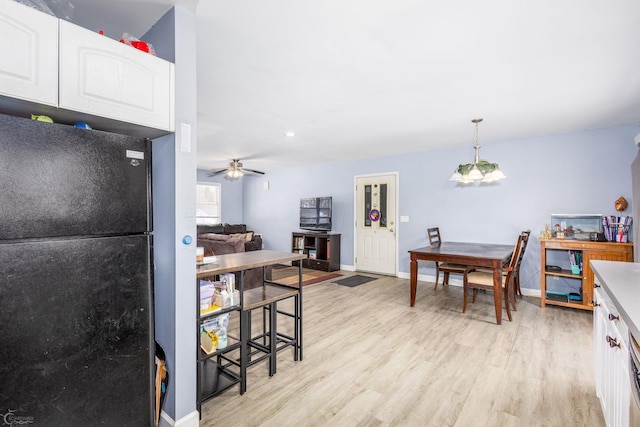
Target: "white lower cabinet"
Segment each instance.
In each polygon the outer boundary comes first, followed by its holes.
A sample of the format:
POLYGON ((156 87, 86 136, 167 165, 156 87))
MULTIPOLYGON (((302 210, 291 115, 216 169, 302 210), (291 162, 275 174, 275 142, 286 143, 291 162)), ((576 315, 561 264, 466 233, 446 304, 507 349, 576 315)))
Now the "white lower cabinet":
POLYGON ((624 322, 619 316, 605 291, 598 287, 594 292, 594 356, 596 393, 600 400, 606 424, 610 427, 624 427, 629 426, 629 405, 630 401, 629 372, 629 355, 627 346, 628 330, 624 322))
POLYGON ((10 97, 51 106, 58 106, 58 19, 12 0, 0 0, 0 68, 0 94, 10 97))

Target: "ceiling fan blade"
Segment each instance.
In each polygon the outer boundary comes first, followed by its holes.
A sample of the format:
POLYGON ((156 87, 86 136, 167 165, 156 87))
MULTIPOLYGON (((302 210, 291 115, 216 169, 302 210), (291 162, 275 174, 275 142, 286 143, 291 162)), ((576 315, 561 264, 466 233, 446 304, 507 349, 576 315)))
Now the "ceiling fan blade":
POLYGON ((228 168, 223 168, 221 169, 213 170, 207 175, 210 176, 214 176, 228 171, 228 168))
POLYGON ((245 168, 240 169, 244 172, 246 172, 258 174, 262 175, 266 174, 264 172, 251 169, 245 168))

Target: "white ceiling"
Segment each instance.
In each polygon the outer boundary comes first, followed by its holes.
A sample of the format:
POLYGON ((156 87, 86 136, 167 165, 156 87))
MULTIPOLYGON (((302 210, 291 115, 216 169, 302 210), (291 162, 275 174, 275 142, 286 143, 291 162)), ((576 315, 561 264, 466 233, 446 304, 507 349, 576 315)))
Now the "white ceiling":
POLYGON ((636 0, 540 0, 535 2, 460 0, 453 2, 426 0, 201 0, 71 0, 75 7, 72 21, 91 29, 104 29, 107 35, 117 39, 125 31, 140 37, 173 3, 196 11, 198 19, 198 124, 198 167, 202 169, 225 167, 231 158, 243 159, 245 167, 267 171, 280 167, 292 167, 474 144, 474 128, 470 120, 481 116, 480 144, 490 142, 640 122, 640 2, 636 0), (284 136, 288 130, 296 133, 295 137, 284 136))

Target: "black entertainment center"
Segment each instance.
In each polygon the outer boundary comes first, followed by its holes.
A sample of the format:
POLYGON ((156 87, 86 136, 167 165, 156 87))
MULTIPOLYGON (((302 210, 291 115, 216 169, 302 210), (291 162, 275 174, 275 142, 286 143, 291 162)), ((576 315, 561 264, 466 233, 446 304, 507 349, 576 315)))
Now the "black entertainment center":
MULTIPOLYGON (((307 255, 306 259, 301 260, 304 268, 326 271, 335 271, 340 269, 340 234, 319 232, 302 232, 292 232, 292 252, 307 255)), ((299 265, 296 260, 292 265, 299 265)))
MULTIPOLYGON (((302 260, 303 267, 313 269, 325 271, 335 271, 340 269, 340 234, 330 233, 332 226, 332 197, 326 197, 300 198, 300 221, 299 225, 303 232, 293 232, 292 237, 292 252, 306 255, 307 259, 302 260)), ((299 265, 296 261, 293 265, 299 265)))

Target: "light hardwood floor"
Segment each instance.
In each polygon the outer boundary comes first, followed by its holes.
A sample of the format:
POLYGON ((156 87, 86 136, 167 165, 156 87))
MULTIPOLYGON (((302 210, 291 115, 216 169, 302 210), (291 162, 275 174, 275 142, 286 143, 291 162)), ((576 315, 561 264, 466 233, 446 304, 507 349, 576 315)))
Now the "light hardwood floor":
MULTIPOLYGON (((293 362, 291 349, 278 353, 277 373, 269 378, 265 361, 248 370, 246 394, 240 395, 237 386, 203 404, 200 426, 587 426, 605 426, 595 391, 593 369, 592 313, 556 307, 541 309, 537 298, 518 299, 518 308, 511 323, 505 316, 502 325, 496 326, 492 295, 481 293, 475 304, 469 303, 467 313, 462 314, 462 288, 453 286, 439 287, 434 293, 433 283, 419 282, 415 307, 409 307, 409 280, 380 276, 378 280, 352 288, 326 282, 304 288, 304 361, 293 362)), ((284 318, 278 327, 285 328, 290 322, 284 318)))

